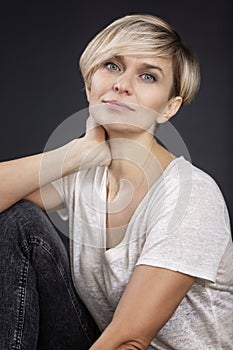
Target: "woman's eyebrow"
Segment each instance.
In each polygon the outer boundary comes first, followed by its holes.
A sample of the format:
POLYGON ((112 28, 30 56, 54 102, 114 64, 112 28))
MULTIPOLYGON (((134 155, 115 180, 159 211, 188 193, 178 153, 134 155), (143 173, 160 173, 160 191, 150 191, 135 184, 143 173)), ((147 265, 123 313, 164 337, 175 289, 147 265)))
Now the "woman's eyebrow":
POLYGON ((160 71, 160 72, 163 76, 164 78, 164 73, 161 67, 154 65, 146 63, 142 63, 141 66, 143 69, 155 69, 160 71))

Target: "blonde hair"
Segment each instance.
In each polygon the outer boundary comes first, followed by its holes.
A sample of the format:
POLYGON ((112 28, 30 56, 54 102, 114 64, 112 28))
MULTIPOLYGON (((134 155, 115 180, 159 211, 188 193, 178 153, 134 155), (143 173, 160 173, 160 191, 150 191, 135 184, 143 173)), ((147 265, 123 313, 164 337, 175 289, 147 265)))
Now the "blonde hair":
POLYGON ((103 63, 116 56, 123 55, 141 55, 148 56, 171 57, 173 61, 173 66, 174 80, 172 89, 170 94, 170 98, 176 96, 181 96, 184 104, 190 103, 194 97, 198 90, 200 82, 200 75, 198 62, 195 56, 182 42, 177 32, 167 23, 161 19, 155 16, 145 14, 143 15, 136 14, 130 15, 117 19, 95 36, 93 40, 89 43, 80 58, 80 68, 85 84, 90 87, 92 77, 94 73, 103 63))

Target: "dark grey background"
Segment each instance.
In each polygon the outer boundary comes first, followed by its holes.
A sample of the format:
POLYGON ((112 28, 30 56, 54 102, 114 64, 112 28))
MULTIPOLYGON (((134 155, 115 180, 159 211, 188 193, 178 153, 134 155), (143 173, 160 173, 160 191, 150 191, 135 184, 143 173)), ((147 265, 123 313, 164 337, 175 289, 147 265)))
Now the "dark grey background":
POLYGON ((214 177, 224 194, 232 218, 233 215, 233 181, 231 173, 232 147, 231 135, 232 119, 231 113, 232 87, 232 37, 230 1, 225 0, 213 2, 209 1, 175 1, 161 0, 119 1, 104 2, 84 1, 80 4, 76 1, 39 1, 12 1, 2 7, 0 12, 1 76, 0 106, 1 110, 1 137, 0 160, 7 160, 43 151, 45 145, 51 133, 64 119, 87 106, 83 89, 83 85, 77 65, 78 58, 89 40, 100 30, 114 19, 120 16, 131 13, 149 13, 157 15, 166 20, 176 28, 187 45, 195 51, 200 60, 202 77, 202 82, 199 94, 191 105, 182 109, 171 121, 181 135, 187 146, 193 163, 214 177))

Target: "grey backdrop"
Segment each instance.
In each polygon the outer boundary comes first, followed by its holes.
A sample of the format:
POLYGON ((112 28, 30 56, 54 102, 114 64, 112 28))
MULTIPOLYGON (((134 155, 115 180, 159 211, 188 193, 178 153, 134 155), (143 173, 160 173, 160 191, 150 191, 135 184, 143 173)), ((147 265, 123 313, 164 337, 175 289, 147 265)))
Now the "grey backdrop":
POLYGON ((181 135, 187 146, 193 163, 213 176, 224 194, 232 218, 233 215, 233 181, 231 173, 232 149, 231 131, 232 125, 231 107, 232 97, 232 31, 230 19, 230 1, 224 0, 220 2, 200 1, 191 2, 186 0, 176 1, 161 0, 119 1, 114 2, 96 1, 85 1, 79 4, 75 1, 46 1, 11 1, 8 5, 2 6, 0 14, 1 66, 1 104, 1 138, 0 157, 2 161, 41 152, 54 129, 67 117, 87 106, 77 62, 79 56, 90 39, 101 29, 115 18, 130 13, 150 13, 162 17, 176 28, 185 42, 196 52, 201 64, 202 82, 199 94, 191 105, 182 109, 171 121, 181 135))

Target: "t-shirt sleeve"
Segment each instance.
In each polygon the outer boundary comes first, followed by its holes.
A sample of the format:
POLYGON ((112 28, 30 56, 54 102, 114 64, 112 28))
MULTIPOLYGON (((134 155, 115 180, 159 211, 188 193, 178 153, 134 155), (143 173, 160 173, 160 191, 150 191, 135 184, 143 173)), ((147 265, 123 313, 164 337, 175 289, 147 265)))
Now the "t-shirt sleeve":
POLYGON ((179 195, 175 191, 169 190, 166 195, 161 208, 159 217, 156 217, 152 207, 148 223, 147 237, 140 256, 137 265, 148 265, 165 268, 191 275, 200 278, 215 282, 219 265, 231 235, 230 232, 227 209, 222 194, 214 180, 205 178, 192 181, 190 193, 189 190, 191 184, 183 184, 183 194, 179 191, 179 195))

